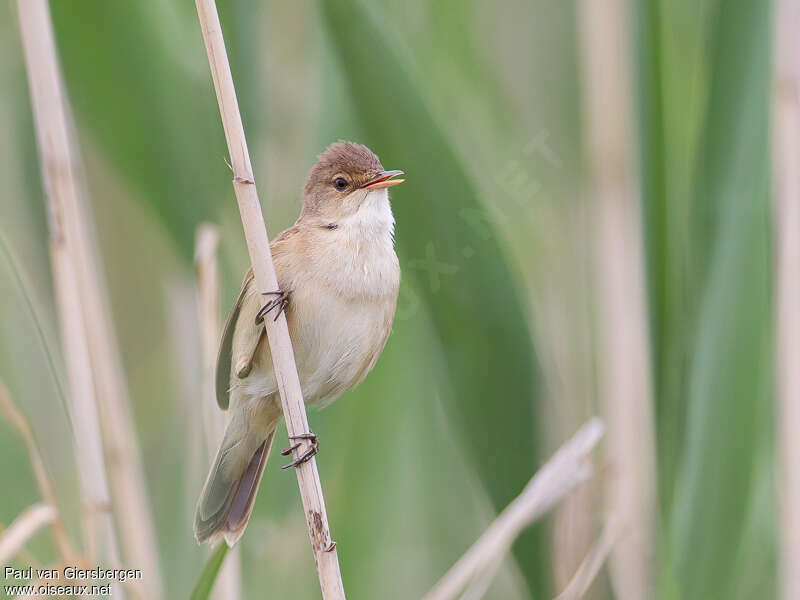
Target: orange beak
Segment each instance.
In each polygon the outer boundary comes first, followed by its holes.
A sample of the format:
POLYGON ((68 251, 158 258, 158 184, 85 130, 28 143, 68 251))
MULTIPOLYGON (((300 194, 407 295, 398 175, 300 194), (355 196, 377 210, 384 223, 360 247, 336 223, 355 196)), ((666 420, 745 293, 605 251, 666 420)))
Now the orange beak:
POLYGON ((404 175, 404 172, 400 170, 391 170, 389 171, 383 171, 379 173, 373 178, 360 187, 359 189, 373 190, 387 188, 397 185, 405 181, 404 179, 392 179, 399 175, 404 175))

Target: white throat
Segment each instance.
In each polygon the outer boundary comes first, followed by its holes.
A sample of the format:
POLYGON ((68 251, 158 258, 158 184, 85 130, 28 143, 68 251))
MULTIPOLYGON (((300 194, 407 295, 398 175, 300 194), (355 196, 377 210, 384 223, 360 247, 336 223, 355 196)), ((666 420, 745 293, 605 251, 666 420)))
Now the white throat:
POLYGON ((381 242, 383 237, 392 247, 394 239, 394 227, 395 221, 391 209, 387 188, 378 190, 368 191, 356 212, 338 221, 338 225, 343 228, 350 229, 352 235, 362 235, 376 242, 381 242))
POLYGON ((399 265, 394 249, 394 218, 392 214, 387 189, 368 191, 360 202, 358 210, 352 214, 337 221, 335 229, 325 233, 326 237, 334 236, 336 241, 327 246, 329 250, 317 260, 333 287, 343 296, 360 298, 389 296, 396 295, 399 282, 399 265))

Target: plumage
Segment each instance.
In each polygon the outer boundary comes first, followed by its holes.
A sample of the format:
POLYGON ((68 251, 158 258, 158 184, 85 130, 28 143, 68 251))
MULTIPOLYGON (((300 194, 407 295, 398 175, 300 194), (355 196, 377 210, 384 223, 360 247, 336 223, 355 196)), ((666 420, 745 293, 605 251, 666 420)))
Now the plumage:
MULTIPOLYGON (((391 331, 400 279, 400 267, 394 248, 394 224, 387 188, 398 180, 389 181, 378 158, 365 146, 340 141, 326 149, 310 173, 305 185, 301 213, 296 223, 273 240, 271 248, 280 290, 289 293, 289 302, 285 310, 305 403, 325 406, 362 381, 376 363, 391 331), (341 189, 343 179, 348 188, 341 189)), ((250 269, 225 326, 217 362, 216 388, 218 405, 231 413, 226 433, 203 490, 195 517, 195 534, 200 542, 224 537, 231 546, 244 531, 281 411, 268 343, 256 318, 265 299, 257 292, 250 269)))

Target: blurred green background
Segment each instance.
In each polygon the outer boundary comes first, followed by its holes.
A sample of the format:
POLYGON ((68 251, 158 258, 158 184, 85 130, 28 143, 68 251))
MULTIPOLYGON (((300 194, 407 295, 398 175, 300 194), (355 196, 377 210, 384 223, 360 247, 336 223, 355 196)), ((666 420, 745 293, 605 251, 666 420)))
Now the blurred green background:
MULTIPOLYGON (((542 461, 591 415, 598 414, 592 192, 586 185, 578 3, 534 0, 484 3, 467 0, 264 2, 233 0, 218 3, 270 236, 295 221, 303 179, 321 149, 340 137, 366 143, 387 167, 406 170, 408 182, 392 192, 403 281, 393 334, 377 367, 362 385, 310 420, 323 446, 318 461, 349 598, 420 598, 521 489, 542 461)), ((776 527, 771 336, 771 250, 769 192, 770 3, 747 0, 636 0, 630 3, 632 90, 649 308, 659 495, 657 585, 660 598, 770 598, 776 596, 776 527)), ((192 264, 195 228, 206 220, 221 226, 222 311, 235 299, 248 259, 225 160, 227 153, 193 2, 83 0, 51 3, 61 61, 77 123, 94 216, 154 511, 166 598, 186 597, 205 560, 190 531, 194 507, 207 467, 201 421, 202 371, 192 264)), ((0 7, 0 229, 7 250, 0 254, 0 376, 34 426, 74 535, 78 538, 78 497, 70 427, 56 383, 63 379, 47 244, 47 224, 15 11, 8 1, 0 7), (29 301, 46 335, 38 337, 29 301), (53 373, 43 343, 56 358, 53 373)), ((242 548, 243 598, 319 597, 294 476, 281 472, 272 458, 242 548)), ((559 514, 521 536, 486 598, 550 598, 565 584, 600 530, 604 514, 597 480, 582 489, 582 515, 559 514)), ((21 440, 0 420, 0 523, 6 524, 39 497, 21 440)), ((49 537, 40 533, 29 548, 45 565, 56 559, 49 537)), ((613 597, 605 571, 590 591, 593 598, 613 597)))

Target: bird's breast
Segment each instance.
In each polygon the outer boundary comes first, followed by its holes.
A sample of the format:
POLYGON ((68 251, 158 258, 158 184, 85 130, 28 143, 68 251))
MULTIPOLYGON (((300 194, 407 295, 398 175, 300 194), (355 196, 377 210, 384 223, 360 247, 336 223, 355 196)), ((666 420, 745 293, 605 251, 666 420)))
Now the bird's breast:
POLYGON ((307 402, 323 404, 330 402, 362 380, 374 365, 385 344, 392 326, 400 280, 400 269, 393 242, 393 221, 386 194, 369 199, 373 204, 366 204, 363 211, 337 223, 336 228, 305 227, 295 239, 293 248, 276 256, 276 267, 281 288, 292 291, 287 316, 302 387, 307 402))
POLYGON ((395 252, 391 228, 385 227, 371 229, 350 224, 342 224, 335 230, 325 234, 326 239, 312 245, 313 251, 308 253, 309 261, 303 270, 311 287, 324 288, 325 292, 353 302, 378 301, 390 297, 396 297, 400 279, 400 271, 398 259, 395 252))
POLYGON ((293 312, 290 324, 293 342, 302 385, 308 402, 327 404, 361 381, 371 369, 382 349, 390 332, 396 304, 396 296, 355 300, 334 293, 318 291, 318 293, 301 293, 293 304, 293 312))

